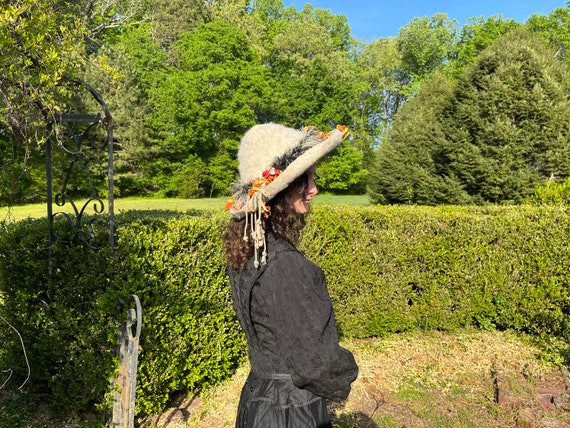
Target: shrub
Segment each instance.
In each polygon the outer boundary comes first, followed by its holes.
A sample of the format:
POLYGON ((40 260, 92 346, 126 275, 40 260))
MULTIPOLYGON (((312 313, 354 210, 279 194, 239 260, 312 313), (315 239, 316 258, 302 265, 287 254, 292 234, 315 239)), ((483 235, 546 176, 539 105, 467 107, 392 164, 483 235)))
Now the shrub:
MULTIPOLYGON (((121 302, 128 302, 132 293, 139 296, 143 310, 143 318, 137 379, 137 412, 147 414, 162 410, 173 392, 199 390, 229 376, 244 358, 245 342, 232 310, 220 243, 221 229, 219 217, 191 214, 184 216, 161 213, 127 213, 117 217, 116 260, 110 260, 108 247, 90 251, 81 245, 56 246, 52 261, 54 268, 52 276, 48 276, 47 223, 42 220, 28 220, 4 226, 0 238, 0 314, 21 333, 32 368, 31 391, 53 394, 56 407, 83 410, 104 402, 110 379, 115 371, 116 322, 127 313, 121 302)), ((10 368, 19 375, 13 378, 14 384, 23 380, 27 370, 18 338, 11 329, 0 329, 0 341, 5 347, 0 366, 10 368)))
POLYGON ((143 328, 140 342, 139 367, 137 381, 138 411, 146 414, 160 411, 164 408, 170 395, 177 391, 198 391, 231 375, 245 356, 245 342, 233 311, 221 243, 222 228, 220 216, 209 216, 205 214, 180 218, 158 219, 141 218, 119 226, 118 255, 117 264, 121 268, 115 280, 118 288, 132 294, 138 294, 143 308, 143 328))
POLYGON ((331 295, 336 307, 339 330, 346 335, 361 338, 414 329, 434 329, 449 330, 464 326, 510 329, 538 334, 551 334, 563 337, 570 333, 570 301, 568 286, 570 277, 565 268, 570 262, 566 244, 570 229, 570 220, 566 209, 553 207, 442 207, 438 208, 392 206, 388 207, 317 207, 304 235, 302 246, 305 253, 325 270, 331 295))
MULTIPOLYGON (((107 247, 91 251, 80 245, 54 247, 51 277, 48 264, 47 223, 43 220, 28 220, 0 226, 0 314, 21 332, 32 367, 31 391, 53 394, 57 406, 83 410, 104 402, 111 377, 115 371, 116 324, 127 312, 120 302, 129 302, 130 296, 137 293, 144 309, 137 378, 137 414, 144 415, 160 412, 174 393, 200 390, 230 376, 245 357, 245 340, 233 313, 221 242, 226 213, 193 211, 185 213, 157 212, 125 212, 116 217, 117 234, 113 260, 107 247)), ((570 306, 567 240, 570 230, 570 218, 565 206, 471 207, 347 207, 315 206, 299 248, 324 269, 335 308, 339 332, 346 337, 364 338, 411 330, 451 330, 465 326, 493 329, 511 329, 536 335, 566 338, 570 335, 570 306)), ((10 328, 0 329, 0 367, 12 368, 17 375, 11 382, 23 381, 27 371, 19 341, 10 328)))
POLYGON ((570 205, 570 177, 565 180, 560 182, 552 180, 548 180, 542 185, 537 186, 532 196, 526 199, 529 204, 539 205, 544 204, 550 205, 561 204, 570 205))

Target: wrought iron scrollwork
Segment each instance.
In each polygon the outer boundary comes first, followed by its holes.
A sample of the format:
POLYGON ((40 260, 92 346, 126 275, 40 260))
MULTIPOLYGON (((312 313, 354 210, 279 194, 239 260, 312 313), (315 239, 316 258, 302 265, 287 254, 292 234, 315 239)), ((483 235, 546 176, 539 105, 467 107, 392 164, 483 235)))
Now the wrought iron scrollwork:
POLYGON ((88 247, 94 249, 99 248, 108 241, 112 255, 114 242, 113 183, 113 126, 111 114, 102 98, 91 86, 80 80, 64 80, 62 84, 69 85, 73 92, 73 97, 52 124, 51 138, 47 141, 46 158, 47 198, 47 212, 49 223, 49 243, 51 248, 58 244, 69 243, 79 241, 88 247), (101 191, 101 186, 96 186, 93 179, 95 167, 99 169, 99 179, 107 181, 107 206, 101 191), (86 109, 96 110, 96 113, 82 113, 86 109), (59 188, 54 196, 54 187, 59 188), (107 167, 103 175, 103 165, 107 167), (54 157, 58 159, 58 163, 54 162, 54 157))
POLYGON ((50 246, 60 243, 67 243, 79 240, 90 248, 98 248, 102 244, 96 239, 103 230, 107 232, 112 250, 113 242, 113 129, 111 115, 101 96, 90 86, 81 80, 71 80, 66 83, 70 85, 78 92, 85 90, 90 97, 78 97, 82 102, 76 105, 72 103, 67 107, 67 111, 62 112, 53 126, 57 128, 53 135, 57 135, 57 140, 49 139, 46 164, 47 176, 48 215, 50 228, 50 246), (101 158, 105 158, 107 166, 108 216, 99 215, 105 212, 105 202, 94 185, 92 167, 94 161, 100 163, 101 158), (54 181, 54 148, 66 156, 66 165, 57 194, 53 195, 54 181), (77 174, 81 175, 84 194, 78 191, 70 192, 70 186, 73 182, 77 183, 77 174), (94 114, 78 112, 78 109, 87 107, 101 109, 94 114))

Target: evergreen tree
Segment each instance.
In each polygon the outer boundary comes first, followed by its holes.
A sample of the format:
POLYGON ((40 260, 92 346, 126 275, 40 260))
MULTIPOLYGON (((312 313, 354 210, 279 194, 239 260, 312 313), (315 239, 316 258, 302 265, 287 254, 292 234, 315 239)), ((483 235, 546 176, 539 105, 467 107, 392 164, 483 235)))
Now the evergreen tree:
POLYGON ((418 96, 413 99, 398 113, 390 140, 379 149, 371 183, 371 190, 374 200, 381 203, 417 203, 421 204, 458 203, 518 203, 532 193, 537 185, 549 177, 566 178, 570 173, 570 109, 568 77, 564 64, 555 58, 555 52, 541 39, 528 31, 515 29, 485 50, 469 69, 454 83, 436 74, 424 84, 418 96))
POLYGON ((417 96, 408 101, 399 111, 395 118, 390 138, 382 144, 376 153, 369 183, 369 192, 372 202, 386 204, 400 203, 434 205, 443 203, 456 204, 468 203, 470 198, 462 189, 455 177, 442 174, 443 168, 441 154, 441 146, 445 139, 439 118, 449 102, 453 89, 453 83, 441 73, 435 73, 431 78, 425 81, 417 96))
POLYGON ((447 142, 444 152, 448 162, 446 172, 457 176, 468 193, 478 202, 519 202, 533 192, 538 183, 551 176, 564 178, 570 174, 570 109, 568 76, 563 63, 555 58, 555 52, 544 42, 526 29, 512 31, 486 50, 459 82, 452 101, 442 116, 443 128, 447 142))

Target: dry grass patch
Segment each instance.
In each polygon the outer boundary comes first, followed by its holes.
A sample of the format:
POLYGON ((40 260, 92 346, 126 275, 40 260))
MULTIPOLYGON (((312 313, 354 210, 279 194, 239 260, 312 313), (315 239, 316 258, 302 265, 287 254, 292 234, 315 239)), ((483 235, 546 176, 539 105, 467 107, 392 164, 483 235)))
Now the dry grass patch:
MULTIPOLYGON (((345 341, 343 345, 353 351, 360 368, 360 374, 346 403, 331 405, 334 427, 477 427, 529 427, 570 427, 570 412, 568 393, 570 381, 567 370, 561 367, 555 355, 551 355, 550 362, 541 357, 540 350, 528 344, 512 333, 504 332, 466 331, 452 334, 435 334, 397 335, 380 339, 345 341), (544 390, 555 394, 545 398, 544 390)), ((233 427, 239 394, 248 372, 248 366, 240 368, 233 378, 202 396, 187 418, 180 414, 180 406, 173 408, 147 425, 172 428, 189 427, 233 427), (171 417, 178 411, 180 417, 174 422, 171 417)))

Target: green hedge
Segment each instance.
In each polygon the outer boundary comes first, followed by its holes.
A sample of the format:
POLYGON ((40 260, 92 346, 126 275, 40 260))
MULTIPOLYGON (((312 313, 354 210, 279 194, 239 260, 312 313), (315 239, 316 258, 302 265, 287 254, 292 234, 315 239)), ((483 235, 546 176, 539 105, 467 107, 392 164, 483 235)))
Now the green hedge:
MULTIPOLYGON (((138 294, 144 311, 137 383, 137 413, 149 414, 161 411, 175 391, 197 391, 228 377, 245 358, 245 341, 233 314, 220 239, 227 216, 222 211, 179 214, 164 212, 134 212, 117 215, 117 237, 114 260, 110 260, 108 247, 94 252, 79 245, 55 247, 51 279, 48 274, 45 220, 29 220, 3 225, 0 235, 0 314, 22 334, 33 371, 29 389, 52 394, 60 407, 83 409, 104 403, 115 366, 116 321, 124 318, 132 294, 138 294)), ((450 330, 464 326, 518 330, 536 335, 570 336, 569 255, 567 244, 570 231, 570 217, 565 207, 315 207, 299 247, 326 272, 341 335, 362 338, 415 329, 450 330)), ((0 327, 0 367, 16 370, 11 386, 24 379, 26 371, 19 340, 12 329, 0 327)))
POLYGON ((160 411, 165 407, 170 394, 176 391, 197 391, 228 377, 244 359, 246 350, 245 340, 233 311, 221 243, 222 225, 225 217, 205 213, 182 218, 160 219, 136 219, 139 214, 133 217, 133 221, 120 220, 118 231, 117 263, 120 269, 116 277, 116 285, 120 289, 139 296, 143 309, 143 324, 137 381, 138 411, 149 413, 160 411))
MULTIPOLYGON (((80 245, 55 247, 52 279, 48 276, 47 223, 41 220, 28 220, 4 226, 0 237, 0 314, 18 330, 23 338, 32 369, 32 377, 27 389, 32 392, 54 394, 55 407, 82 410, 108 404, 109 380, 117 368, 114 356, 118 321, 124 321, 128 308, 134 307, 131 294, 139 295, 143 312, 137 380, 137 414, 148 414, 162 410, 173 392, 198 390, 228 377, 245 358, 245 340, 233 313, 220 240, 222 217, 196 213, 182 215, 164 212, 154 213, 128 213, 117 216, 117 238, 114 261, 110 260, 108 246, 94 252, 80 245)), ((11 382, 11 386, 17 387, 25 377, 26 367, 18 337, 11 328, 0 328, 0 367, 10 368, 18 374, 11 382)))
POLYGON ((513 329, 539 335, 549 334, 562 337, 570 336, 570 269, 570 253, 567 248, 570 231, 570 218, 567 207, 413 207, 393 206, 389 207, 364 207, 356 209, 329 208, 318 210, 305 232, 303 246, 304 252, 325 270, 336 309, 339 327, 343 334, 353 337, 381 336, 389 332, 399 332, 417 328, 449 330, 464 326, 475 326, 485 328, 513 329))

